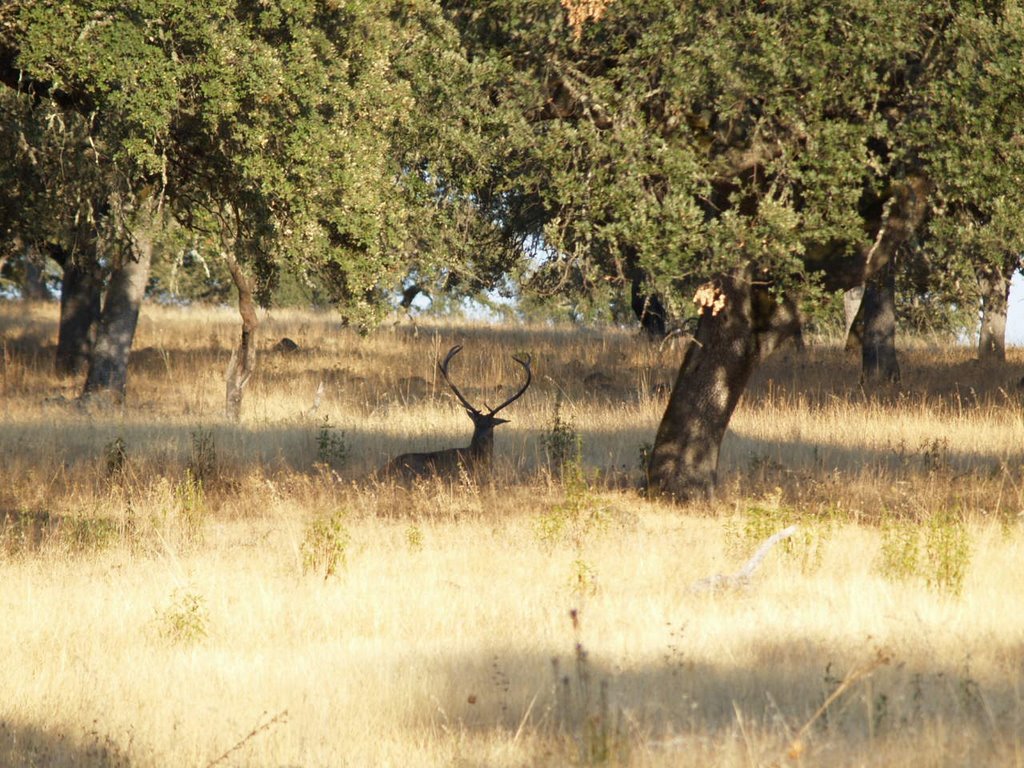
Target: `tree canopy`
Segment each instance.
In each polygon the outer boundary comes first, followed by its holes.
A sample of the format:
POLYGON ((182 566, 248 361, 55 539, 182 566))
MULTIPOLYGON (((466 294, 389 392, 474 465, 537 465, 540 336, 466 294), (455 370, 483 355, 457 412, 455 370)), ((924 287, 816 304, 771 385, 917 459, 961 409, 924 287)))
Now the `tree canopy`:
POLYGON ((270 3, 225 0, 204 4, 203 13, 182 0, 134 0, 128 3, 79 0, 72 2, 18 2, 4 11, 0 61, 4 82, 39 99, 47 120, 70 111, 85 121, 77 145, 134 195, 158 201, 214 250, 231 248, 261 276, 263 287, 271 287, 281 266, 325 280, 339 304, 358 313, 372 313, 380 286, 416 261, 428 269, 438 257, 441 243, 480 228, 454 179, 473 167, 462 160, 465 139, 477 132, 465 94, 465 63, 452 30, 433 2, 320 2, 316 0, 270 3))

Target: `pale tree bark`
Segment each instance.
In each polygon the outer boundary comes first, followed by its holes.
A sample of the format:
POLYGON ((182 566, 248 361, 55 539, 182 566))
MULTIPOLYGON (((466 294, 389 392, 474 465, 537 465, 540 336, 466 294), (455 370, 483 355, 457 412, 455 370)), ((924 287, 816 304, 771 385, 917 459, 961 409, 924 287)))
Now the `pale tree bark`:
POLYGON ((978 348, 978 359, 984 361, 1005 362, 1005 338, 1010 280, 995 268, 982 273, 979 277, 981 297, 980 307, 981 323, 978 348))
POLYGON ((862 347, 862 324, 860 320, 860 311, 864 295, 865 287, 861 285, 849 289, 843 292, 845 328, 845 342, 844 347, 848 352, 862 347))
POLYGON ((253 294, 253 280, 238 262, 233 251, 227 250, 224 255, 237 292, 239 311, 242 322, 241 334, 238 346, 233 350, 226 376, 226 401, 225 410, 227 418, 236 422, 240 420, 244 391, 256 367, 256 338, 259 322, 253 294))
POLYGON ((765 285, 754 282, 750 270, 738 270, 704 287, 698 295, 702 308, 695 337, 690 343, 657 433, 648 468, 648 493, 682 501, 696 497, 711 498, 716 483, 720 448, 727 426, 753 371, 785 340, 800 335, 800 322, 795 306, 788 302, 776 302, 765 285))

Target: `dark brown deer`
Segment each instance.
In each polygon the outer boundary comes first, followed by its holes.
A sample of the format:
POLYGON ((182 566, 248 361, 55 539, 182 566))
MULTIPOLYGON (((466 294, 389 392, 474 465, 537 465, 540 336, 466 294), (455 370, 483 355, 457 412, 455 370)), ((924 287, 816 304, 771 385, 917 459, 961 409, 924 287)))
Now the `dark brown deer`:
POLYGON ((451 348, 439 366, 440 373, 466 411, 475 426, 469 446, 422 453, 408 453, 397 456, 380 470, 380 475, 398 479, 412 479, 433 476, 454 476, 463 470, 471 474, 489 467, 493 455, 494 427, 509 422, 505 419, 498 418, 496 414, 521 397, 530 385, 532 378, 529 355, 524 359, 513 356, 513 360, 523 367, 526 373, 526 381, 518 391, 499 405, 484 412, 473 407, 449 378, 448 367, 451 361, 462 349, 460 344, 451 348))

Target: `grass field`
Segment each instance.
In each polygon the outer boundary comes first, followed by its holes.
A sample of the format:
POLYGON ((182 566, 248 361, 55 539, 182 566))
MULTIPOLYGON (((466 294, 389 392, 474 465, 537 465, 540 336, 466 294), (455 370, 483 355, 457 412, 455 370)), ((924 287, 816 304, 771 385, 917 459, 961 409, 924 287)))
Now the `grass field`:
POLYGON ((56 308, 0 302, 0 765, 69 766, 862 766, 1024 766, 1024 389, 1024 354, 1014 349, 1006 366, 977 365, 968 349, 906 341, 902 346, 903 385, 868 398, 858 387, 859 361, 821 339, 801 355, 783 349, 758 374, 733 420, 722 454, 721 488, 714 502, 675 507, 644 500, 636 491, 642 451, 652 440, 683 350, 647 345, 628 332, 560 327, 389 325, 363 339, 325 314, 274 312, 263 320, 259 369, 249 386, 240 425, 223 420, 224 374, 239 325, 234 311, 144 308, 123 410, 81 409, 73 402, 81 383, 52 376, 56 308), (531 352, 536 383, 503 414, 492 475, 406 488, 374 480, 372 472, 396 453, 467 444, 472 425, 436 375, 436 361, 454 343, 465 344, 451 374, 471 401, 501 401, 522 378, 511 354, 531 352), (721 591, 693 588, 710 575, 736 573, 763 539, 793 523, 798 533, 772 550, 745 588, 721 591), (270 350, 282 335, 300 344, 292 354, 270 350))

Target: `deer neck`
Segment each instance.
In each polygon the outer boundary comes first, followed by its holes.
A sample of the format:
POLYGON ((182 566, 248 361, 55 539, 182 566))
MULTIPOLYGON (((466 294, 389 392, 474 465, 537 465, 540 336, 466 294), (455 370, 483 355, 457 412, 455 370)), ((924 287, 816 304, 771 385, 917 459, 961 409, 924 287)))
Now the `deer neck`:
POLYGON ((488 460, 493 453, 493 446, 494 440, 493 427, 476 427, 469 445, 467 451, 472 457, 488 460))

